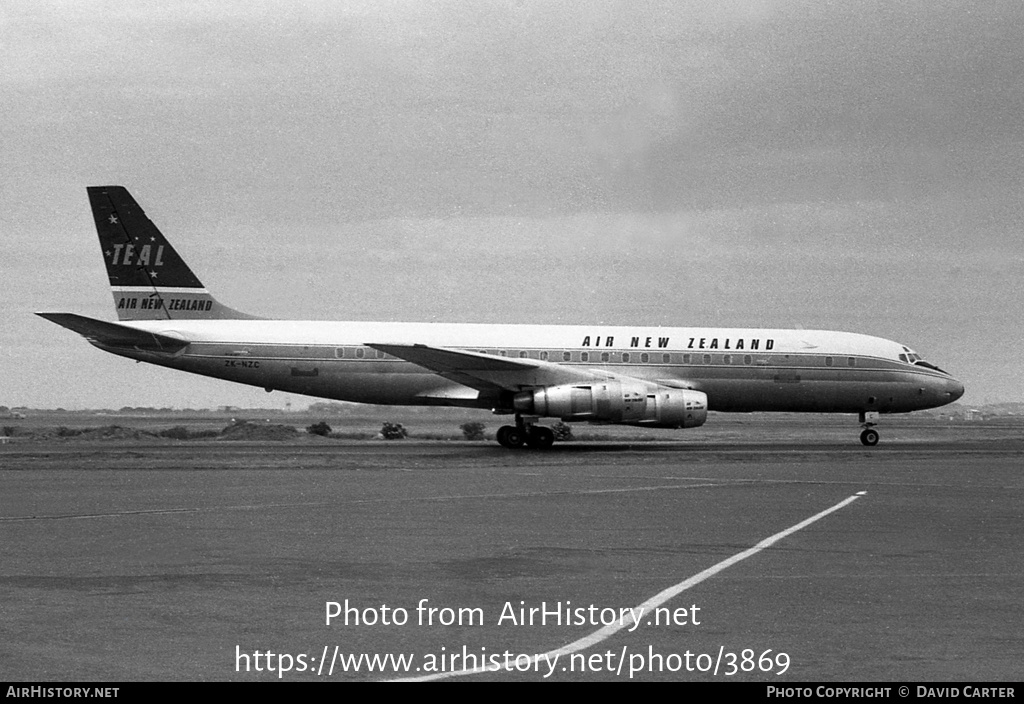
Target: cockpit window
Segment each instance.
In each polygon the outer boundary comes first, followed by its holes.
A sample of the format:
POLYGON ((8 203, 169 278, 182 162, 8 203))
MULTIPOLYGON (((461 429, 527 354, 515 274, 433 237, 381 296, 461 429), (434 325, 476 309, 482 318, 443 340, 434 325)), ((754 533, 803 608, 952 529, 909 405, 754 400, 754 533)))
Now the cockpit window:
POLYGON ((912 350, 904 346, 903 345, 903 349, 904 353, 899 354, 899 359, 902 361, 913 364, 922 359, 922 357, 918 354, 912 350))
POLYGON ((948 372, 945 371, 938 367, 923 360, 919 359, 914 362, 915 365, 927 368, 948 375, 948 372))
POLYGON ((918 354, 912 350, 904 346, 902 348, 904 352, 898 355, 900 360, 911 364, 933 370, 948 375, 948 373, 940 368, 926 361, 918 354))

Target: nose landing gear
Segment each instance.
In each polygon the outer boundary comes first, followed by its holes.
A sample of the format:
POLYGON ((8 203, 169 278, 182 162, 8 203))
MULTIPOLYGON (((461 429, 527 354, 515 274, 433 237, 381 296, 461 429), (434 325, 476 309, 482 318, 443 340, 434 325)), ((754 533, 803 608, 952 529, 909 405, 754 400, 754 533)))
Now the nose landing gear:
POLYGON ((876 446, 879 440, 879 433, 875 430, 871 428, 867 428, 862 431, 860 438, 861 442, 866 446, 876 446))
POLYGON ((860 433, 860 440, 863 445, 871 447, 877 445, 879 441, 879 433, 873 429, 879 418, 879 413, 876 411, 863 411, 859 413, 859 419, 864 430, 860 433))

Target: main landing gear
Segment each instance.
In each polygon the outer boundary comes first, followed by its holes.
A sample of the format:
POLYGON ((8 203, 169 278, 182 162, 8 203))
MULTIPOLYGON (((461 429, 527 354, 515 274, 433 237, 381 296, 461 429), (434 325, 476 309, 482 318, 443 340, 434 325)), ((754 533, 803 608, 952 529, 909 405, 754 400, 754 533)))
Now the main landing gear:
POLYGON ((500 427, 496 435, 497 441, 504 447, 511 449, 527 446, 532 449, 549 449, 553 444, 555 439, 553 431, 548 427, 537 425, 517 414, 515 426, 508 425, 500 427))
POLYGON ((859 415, 859 419, 864 429, 860 435, 860 439, 863 445, 871 447, 877 445, 879 441, 879 433, 873 427, 878 422, 879 414, 877 411, 862 411, 859 415))

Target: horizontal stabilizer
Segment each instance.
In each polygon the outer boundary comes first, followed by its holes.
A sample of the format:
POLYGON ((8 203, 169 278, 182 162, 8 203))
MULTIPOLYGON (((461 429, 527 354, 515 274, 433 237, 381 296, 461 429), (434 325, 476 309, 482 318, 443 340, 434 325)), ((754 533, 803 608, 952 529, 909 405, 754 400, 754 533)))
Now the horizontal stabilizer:
POLYGON ((121 347, 173 354, 188 346, 188 341, 162 334, 154 333, 119 324, 99 320, 71 313, 36 313, 41 317, 80 334, 90 341, 108 347, 121 347))

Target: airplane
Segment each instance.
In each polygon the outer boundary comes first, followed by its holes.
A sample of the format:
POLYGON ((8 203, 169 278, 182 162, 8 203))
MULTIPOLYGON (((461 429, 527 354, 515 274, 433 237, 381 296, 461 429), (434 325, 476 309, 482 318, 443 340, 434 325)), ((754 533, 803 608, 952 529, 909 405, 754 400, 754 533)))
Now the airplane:
POLYGON ((694 428, 704 424, 710 412, 797 412, 858 414, 863 445, 877 445, 879 415, 939 407, 957 400, 964 392, 963 384, 901 343, 864 334, 818 330, 584 325, 470 324, 303 321, 264 319, 229 308, 211 294, 123 186, 86 187, 119 320, 118 324, 69 313, 37 312, 42 317, 80 334, 100 350, 143 362, 264 388, 335 400, 377 404, 470 407, 513 416, 514 423, 499 428, 495 439, 506 448, 550 449, 556 436, 540 419, 664 428, 694 428))

